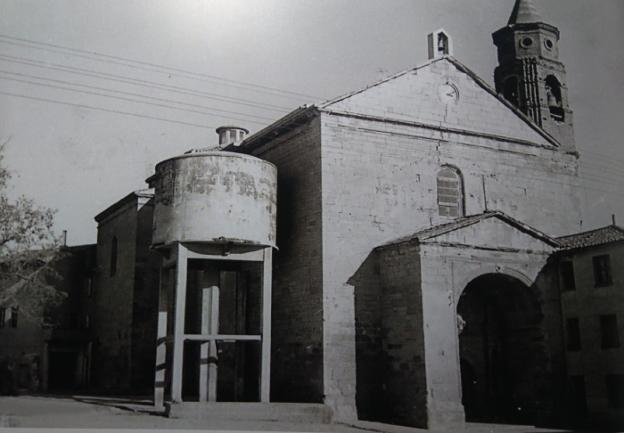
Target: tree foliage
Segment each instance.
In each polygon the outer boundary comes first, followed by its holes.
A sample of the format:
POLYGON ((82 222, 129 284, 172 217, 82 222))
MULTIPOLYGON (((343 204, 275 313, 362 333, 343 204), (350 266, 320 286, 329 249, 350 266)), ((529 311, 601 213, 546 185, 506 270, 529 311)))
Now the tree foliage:
POLYGON ((23 313, 34 318, 43 318, 43 313, 50 305, 58 302, 62 296, 55 288, 53 282, 56 276, 53 265, 59 254, 57 241, 52 230, 55 210, 39 206, 32 200, 24 196, 12 199, 7 192, 12 175, 4 163, 4 152, 6 142, 0 146, 0 307, 18 306, 23 313))

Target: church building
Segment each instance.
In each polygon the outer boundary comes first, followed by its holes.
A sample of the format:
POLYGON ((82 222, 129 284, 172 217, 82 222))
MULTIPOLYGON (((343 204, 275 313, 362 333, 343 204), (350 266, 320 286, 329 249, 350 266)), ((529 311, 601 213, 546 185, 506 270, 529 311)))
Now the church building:
POLYGON ((429 58, 425 63, 335 99, 299 108, 251 136, 244 128, 220 127, 219 149, 195 150, 159 163, 147 184, 155 190, 132 193, 98 215, 97 275, 90 306, 93 347, 92 382, 104 387, 154 385, 156 405, 168 402, 170 412, 190 400, 208 405, 221 401, 293 402, 319 406, 339 422, 359 419, 430 428, 468 421, 528 423, 558 422, 567 410, 568 377, 559 270, 560 237, 578 232, 580 222, 580 181, 565 67, 559 58, 560 31, 541 17, 531 0, 516 0, 508 23, 493 34, 498 60, 493 87, 453 56, 452 37, 442 29, 429 34, 429 58), (115 311, 122 311, 118 321, 108 320, 115 311))
POLYGON ((278 222, 273 289, 273 398, 279 401, 325 402, 339 419, 361 418, 427 427, 470 419, 523 421, 549 418, 566 391, 559 290, 549 270, 549 260, 558 247, 553 237, 578 231, 580 219, 578 162, 564 66, 558 58, 559 30, 541 18, 531 0, 517 0, 508 23, 492 35, 499 57, 494 89, 453 56, 451 37, 442 30, 429 35, 429 62, 322 104, 304 106, 231 148, 276 164, 278 175, 278 222))

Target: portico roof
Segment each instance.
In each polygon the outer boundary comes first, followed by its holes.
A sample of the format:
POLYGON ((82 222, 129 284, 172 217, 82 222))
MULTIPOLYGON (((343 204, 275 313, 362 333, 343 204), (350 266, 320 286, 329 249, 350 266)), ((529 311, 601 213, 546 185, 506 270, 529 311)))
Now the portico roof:
POLYGON ((380 248, 393 245, 410 242, 425 243, 440 237, 483 222, 487 220, 494 219, 500 220, 512 228, 544 243, 553 248, 558 248, 560 245, 557 240, 538 230, 500 211, 487 211, 483 213, 463 217, 447 223, 431 226, 420 230, 412 234, 391 241, 380 246, 380 248))

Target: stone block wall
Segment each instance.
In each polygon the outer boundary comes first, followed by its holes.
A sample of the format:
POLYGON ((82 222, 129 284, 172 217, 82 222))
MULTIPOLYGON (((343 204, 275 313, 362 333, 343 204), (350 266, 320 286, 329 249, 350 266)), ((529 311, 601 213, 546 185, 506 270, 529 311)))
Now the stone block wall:
POLYGON ((272 381, 271 401, 322 402, 325 394, 323 387, 323 308, 321 299, 323 289, 322 272, 321 229, 322 231, 320 125, 317 117, 306 124, 252 150, 253 155, 271 162, 277 166, 278 181, 277 245, 279 250, 274 253, 272 323, 272 381))
MULTIPOLYGON (((429 226, 450 221, 437 213, 436 174, 444 164, 457 167, 463 175, 466 214, 475 214, 490 210, 501 210, 518 219, 550 234, 568 233, 575 230, 580 220, 576 190, 576 157, 543 147, 519 143, 513 140, 448 132, 412 125, 384 122, 322 112, 322 157, 324 336, 325 391, 334 409, 342 407, 347 418, 352 415, 348 407, 354 400, 355 334, 353 286, 349 282, 375 246, 429 226)), ((475 92, 473 116, 490 115, 479 109, 479 94, 475 92)), ((369 104, 377 103, 373 97, 369 104)), ((391 100, 393 95, 383 95, 391 100)))
POLYGON ((400 244, 378 250, 381 293, 382 335, 382 393, 384 411, 383 420, 408 426, 427 427, 427 384, 425 363, 421 283, 420 254, 418 246, 414 244, 400 244))

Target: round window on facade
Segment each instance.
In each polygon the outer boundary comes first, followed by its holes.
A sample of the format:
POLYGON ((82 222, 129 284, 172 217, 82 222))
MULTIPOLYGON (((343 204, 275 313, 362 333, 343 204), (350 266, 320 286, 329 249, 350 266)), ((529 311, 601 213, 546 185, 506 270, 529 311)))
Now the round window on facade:
POLYGON ((554 46, 554 44, 552 40, 548 39, 547 38, 544 42, 545 46, 548 50, 552 50, 554 46))
POLYGON ((532 46, 533 45, 533 41, 532 38, 528 37, 524 37, 520 42, 521 47, 526 48, 528 48, 532 46))

